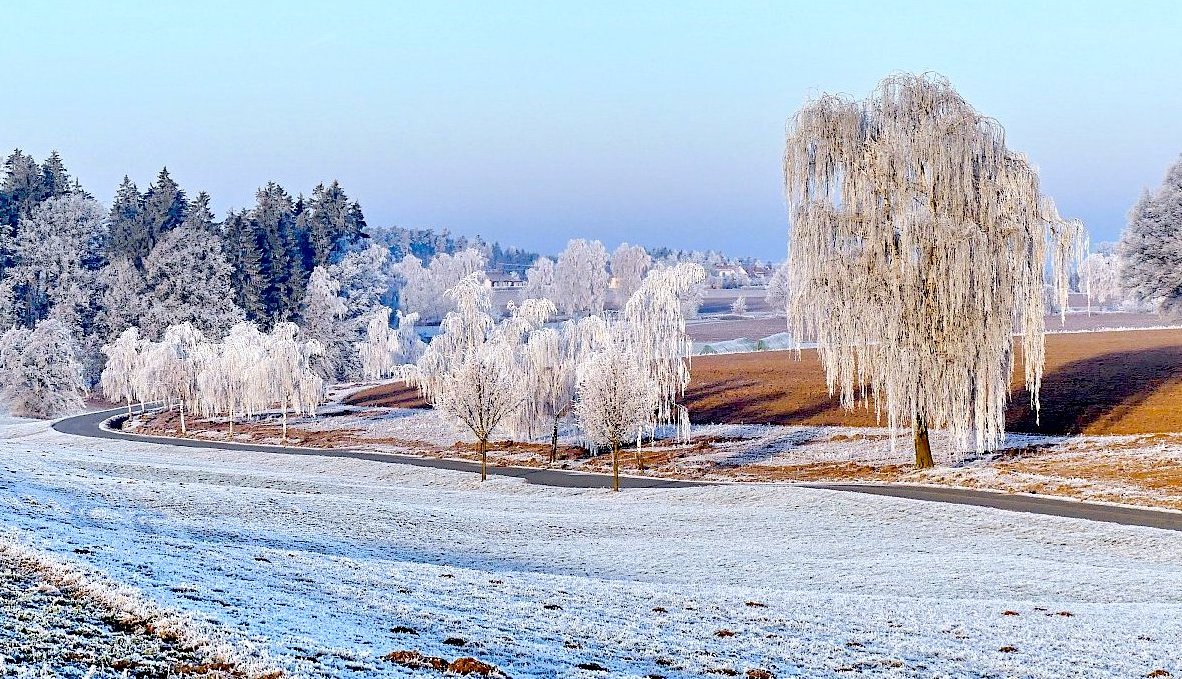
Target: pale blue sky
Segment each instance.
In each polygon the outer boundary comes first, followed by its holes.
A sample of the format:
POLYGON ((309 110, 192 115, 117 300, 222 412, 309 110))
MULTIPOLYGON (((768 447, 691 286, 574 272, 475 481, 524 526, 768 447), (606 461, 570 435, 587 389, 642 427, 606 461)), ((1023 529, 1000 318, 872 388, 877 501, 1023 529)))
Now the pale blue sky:
POLYGON ((0 95, 0 148, 20 147, 40 158, 56 147, 85 185, 106 202, 125 172, 144 188, 165 163, 188 191, 209 190, 219 211, 252 203, 254 188, 273 178, 295 193, 335 177, 361 202, 371 223, 442 227, 543 251, 554 252, 571 236, 708 249, 775 259, 783 255, 786 230, 779 161, 785 122, 808 97, 824 90, 863 96, 890 71, 939 71, 971 102, 1006 126, 1011 147, 1029 154, 1064 214, 1083 217, 1097 241, 1116 238, 1131 202, 1182 152, 1182 4, 1175 2, 656 3, 238 2, 49 3, 7 0, 0 8, 0 53, 6 76, 0 95))

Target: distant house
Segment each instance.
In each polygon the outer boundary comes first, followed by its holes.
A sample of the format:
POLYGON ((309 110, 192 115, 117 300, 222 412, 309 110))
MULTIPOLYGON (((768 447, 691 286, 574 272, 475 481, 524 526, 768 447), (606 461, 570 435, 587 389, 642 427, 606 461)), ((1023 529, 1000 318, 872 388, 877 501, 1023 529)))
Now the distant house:
POLYGON ((526 281, 516 272, 506 273, 502 272, 486 272, 487 285, 493 289, 511 289, 524 288, 526 281))
POLYGON ((747 270, 752 279, 760 281, 764 281, 771 276, 773 272, 773 268, 769 265, 761 263, 757 263, 751 265, 747 270))
POLYGON ((724 264, 715 267, 715 274, 719 279, 726 280, 741 280, 747 278, 748 275, 745 269, 740 265, 724 264))

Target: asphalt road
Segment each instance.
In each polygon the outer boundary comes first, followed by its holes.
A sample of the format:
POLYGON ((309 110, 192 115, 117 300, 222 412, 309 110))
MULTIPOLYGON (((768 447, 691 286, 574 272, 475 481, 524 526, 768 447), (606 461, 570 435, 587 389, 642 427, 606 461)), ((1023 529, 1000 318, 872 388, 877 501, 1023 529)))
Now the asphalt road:
MULTIPOLYGON (((53 422, 52 427, 58 432, 94 438, 138 441, 184 447, 238 450, 296 455, 347 458, 473 473, 480 474, 480 463, 464 460, 429 458, 411 455, 371 452, 347 449, 319 449, 269 445, 261 445, 143 435, 106 430, 100 428, 101 422, 125 413, 125 408, 87 413, 53 422)), ((523 479, 533 484, 573 488, 608 488, 611 484, 611 475, 554 469, 488 465, 489 474, 523 479)), ((672 480, 621 475, 620 488, 681 488, 709 485, 702 482, 672 480)))
MULTIPOLYGON (((1024 494, 1010 494, 969 489, 893 484, 803 484, 807 487, 825 490, 880 495, 911 500, 968 505, 1011 511, 1182 531, 1182 513, 1125 507, 1024 494)), ((100 426, 103 421, 121 414, 123 409, 87 413, 53 422, 52 427, 58 432, 94 438, 139 441, 183 447, 254 451, 283 454, 349 458, 479 474, 479 464, 475 462, 343 449, 317 449, 158 437, 105 430, 100 426)), ((542 469, 507 466, 489 466, 489 474, 518 478, 534 484, 572 488, 608 488, 611 482, 611 475, 556 469, 542 469)), ((621 476, 622 488, 685 488, 711 484, 707 482, 684 481, 630 476, 621 476)))

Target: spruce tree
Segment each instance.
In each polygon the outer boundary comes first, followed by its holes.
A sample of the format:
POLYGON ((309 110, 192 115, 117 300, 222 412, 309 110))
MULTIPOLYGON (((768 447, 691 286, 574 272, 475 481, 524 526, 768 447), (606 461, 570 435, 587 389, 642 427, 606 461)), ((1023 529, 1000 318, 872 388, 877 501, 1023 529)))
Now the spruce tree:
POLYGON ((28 213, 35 201, 40 181, 38 166, 32 157, 25 154, 19 149, 15 149, 4 162, 4 177, 0 187, 0 276, 12 263, 19 220, 28 213))
POLYGON ((280 321, 287 321, 296 317, 303 294, 304 276, 302 264, 297 248, 294 204, 289 194, 278 184, 270 182, 256 193, 257 202, 252 214, 253 226, 258 236, 261 250, 261 270, 264 282, 262 297, 267 316, 280 321))
POLYGON ((15 149, 4 162, 4 179, 0 187, 0 192, 4 197, 4 223, 15 226, 21 217, 27 215, 38 199, 42 181, 40 168, 32 157, 23 153, 20 149, 15 149))
POLYGON ((263 292, 265 284, 261 271, 261 253, 258 239, 249 214, 244 211, 238 212, 230 211, 221 227, 224 251, 231 270, 230 278, 233 297, 236 305, 243 309, 248 320, 265 323, 268 319, 263 299, 263 292))
POLYGON ((306 244, 304 267, 308 270, 327 265, 341 249, 362 237, 362 231, 365 225, 364 217, 358 204, 350 201, 338 182, 334 181, 327 187, 323 184, 316 186, 306 209, 300 215, 300 230, 305 234, 306 244))
POLYGON ((127 258, 137 266, 142 263, 142 257, 148 252, 147 238, 144 222, 144 212, 143 197, 134 183, 125 175, 117 190, 108 215, 109 232, 107 247, 109 260, 113 261, 120 258, 127 258))
POLYGON ((1119 248, 1122 265, 1120 275, 1123 287, 1137 301, 1152 306, 1160 313, 1182 316, 1182 156, 1168 170, 1160 186, 1153 192, 1146 191, 1132 208, 1119 248))
POLYGON ((59 153, 55 149, 41 166, 41 180, 38 193, 38 199, 42 200, 75 192, 76 183, 70 176, 66 169, 59 153))
POLYGON ((188 206, 184 192, 168 173, 167 168, 163 168, 158 175, 157 180, 148 190, 143 199, 143 210, 144 248, 136 254, 142 258, 154 247, 163 234, 177 227, 184 221, 188 206))

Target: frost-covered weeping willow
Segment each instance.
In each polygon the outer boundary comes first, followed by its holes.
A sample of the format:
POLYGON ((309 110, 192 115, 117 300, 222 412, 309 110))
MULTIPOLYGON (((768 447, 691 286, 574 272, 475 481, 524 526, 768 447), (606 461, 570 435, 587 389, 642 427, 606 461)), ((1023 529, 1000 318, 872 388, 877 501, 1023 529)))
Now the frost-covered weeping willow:
POLYGON ((529 381, 522 378, 523 348, 530 334, 538 330, 556 312, 553 303, 547 300, 531 299, 509 308, 509 316, 498 323, 493 319, 490 291, 483 281, 483 272, 475 272, 462 279, 445 293, 455 310, 447 313, 440 326, 441 332, 429 344, 409 376, 419 387, 424 398, 438 411, 462 423, 477 438, 481 460, 481 481, 487 478, 487 445, 494 432, 511 422, 524 404, 529 381))
POLYGON ((247 417, 272 408, 280 409, 282 416, 282 438, 287 439, 287 412, 313 415, 324 394, 324 382, 311 363, 323 350, 319 342, 300 340, 298 327, 291 323, 277 323, 270 334, 263 334, 251 321, 233 325, 222 341, 210 341, 189 322, 170 326, 159 343, 141 339, 135 326, 124 331, 116 340, 101 349, 108 359, 100 380, 104 394, 111 400, 127 402, 130 415, 132 402, 139 400, 143 411, 145 403, 160 401, 167 407, 178 406, 180 411, 182 436, 187 434, 187 413, 200 412, 206 417, 227 415, 231 436, 236 417, 247 417))
POLYGON ((365 341, 356 344, 363 376, 367 380, 377 380, 392 375, 400 374, 402 366, 416 362, 426 347, 415 329, 419 317, 417 313, 404 314, 397 312, 397 328, 391 328, 389 323, 391 311, 389 307, 380 306, 368 321, 365 341))
POLYGON ((1053 291, 1065 309, 1070 258, 1079 258, 1084 232, 1080 222, 1060 219, 1052 202, 1040 192, 1038 173, 1024 157, 1008 149, 999 123, 980 115, 941 76, 900 74, 886 78, 865 102, 827 94, 799 110, 788 130, 784 156, 785 189, 792 224, 789 241, 789 327, 795 339, 816 339, 831 393, 839 393, 842 404, 851 408, 858 396, 873 404, 894 431, 910 425, 915 433, 917 466, 931 466, 927 427, 947 428, 963 444, 982 450, 995 448, 1003 438, 1008 387, 1014 361, 1014 332, 1020 333, 1026 383, 1036 410, 1043 367, 1046 260, 1050 248, 1053 291))
POLYGON ((694 294, 695 288, 705 280, 706 272, 699 264, 684 263, 670 267, 651 271, 625 305, 623 314, 628 340, 637 355, 641 356, 649 377, 655 384, 657 392, 657 404, 654 425, 675 425, 680 439, 688 437, 690 423, 687 409, 678 403, 690 379, 690 358, 693 349, 692 341, 685 332, 686 316, 683 302, 694 294))

